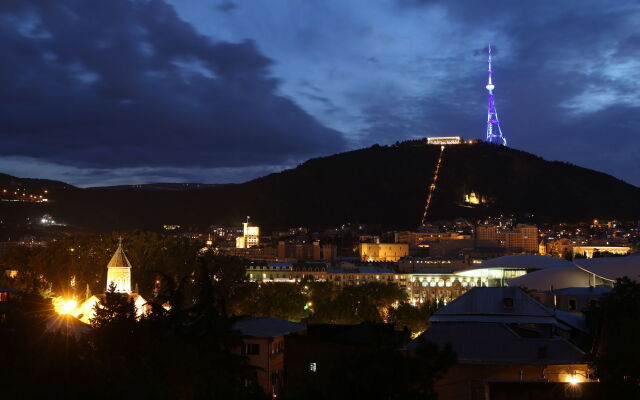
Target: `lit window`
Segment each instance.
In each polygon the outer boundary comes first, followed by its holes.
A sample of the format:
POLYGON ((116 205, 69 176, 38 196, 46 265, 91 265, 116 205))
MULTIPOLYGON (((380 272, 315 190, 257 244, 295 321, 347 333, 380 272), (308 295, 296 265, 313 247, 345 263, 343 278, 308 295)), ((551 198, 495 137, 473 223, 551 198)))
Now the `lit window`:
POLYGON ((309 371, 314 373, 317 372, 317 364, 315 362, 311 362, 309 365, 309 371))

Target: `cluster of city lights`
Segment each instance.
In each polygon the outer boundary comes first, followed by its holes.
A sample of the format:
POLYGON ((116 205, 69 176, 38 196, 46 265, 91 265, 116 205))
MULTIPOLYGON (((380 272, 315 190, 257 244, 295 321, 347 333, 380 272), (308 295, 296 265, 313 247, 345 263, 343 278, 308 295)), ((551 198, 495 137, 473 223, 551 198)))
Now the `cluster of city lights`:
POLYGON ((441 164, 445 147, 446 146, 442 145, 438 160, 436 166, 433 177, 432 183, 429 188, 429 193, 427 197, 424 211, 422 217, 420 227, 425 225, 433 194, 436 188, 436 184, 438 177, 441 164))
POLYGON ((41 195, 34 194, 29 194, 23 189, 17 189, 14 191, 4 188, 6 189, 2 189, 2 196, 4 201, 9 201, 32 202, 46 202, 49 200, 45 197, 49 191, 44 189, 41 195), (8 199, 5 197, 9 197, 8 199))

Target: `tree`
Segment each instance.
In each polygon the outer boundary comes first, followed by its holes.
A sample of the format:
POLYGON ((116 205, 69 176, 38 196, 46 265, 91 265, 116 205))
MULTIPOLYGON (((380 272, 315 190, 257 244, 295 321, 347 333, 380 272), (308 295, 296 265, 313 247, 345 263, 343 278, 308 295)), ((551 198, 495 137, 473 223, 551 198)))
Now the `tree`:
POLYGON ((455 362, 456 357, 449 346, 442 349, 432 343, 421 341, 413 354, 407 356, 392 346, 382 344, 374 347, 360 349, 356 351, 344 351, 335 366, 325 373, 319 372, 316 376, 290 383, 292 389, 286 399, 344 400, 349 399, 387 400, 392 399, 422 399, 427 400, 436 399, 434 385, 455 362))
POLYGON ((112 281, 108 290, 100 300, 94 307, 94 316, 90 321, 93 328, 92 335, 95 345, 100 349, 109 352, 127 354, 131 348, 134 331, 136 327, 136 307, 133 300, 129 295, 116 292, 116 285, 112 281))
POLYGON ((442 303, 428 302, 414 306, 406 302, 401 302, 397 308, 390 308, 388 322, 396 324, 396 328, 402 328, 406 327, 411 331, 413 336, 416 336, 427 329, 429 325, 428 318, 437 310, 442 307, 442 303))
POLYGON ((640 334, 640 284, 626 277, 617 280, 614 288, 611 292, 604 295, 598 301, 591 304, 586 314, 588 323, 591 330, 590 336, 591 350, 589 360, 596 376, 600 381, 611 384, 621 390, 626 390, 631 387, 637 387, 640 382, 640 345, 638 341, 640 334))
POLYGON ((299 321, 307 315, 305 308, 305 304, 307 304, 307 297, 303 294, 301 285, 289 283, 283 283, 272 282, 260 284, 252 298, 248 302, 248 310, 250 315, 261 316, 270 316, 295 321, 299 321))

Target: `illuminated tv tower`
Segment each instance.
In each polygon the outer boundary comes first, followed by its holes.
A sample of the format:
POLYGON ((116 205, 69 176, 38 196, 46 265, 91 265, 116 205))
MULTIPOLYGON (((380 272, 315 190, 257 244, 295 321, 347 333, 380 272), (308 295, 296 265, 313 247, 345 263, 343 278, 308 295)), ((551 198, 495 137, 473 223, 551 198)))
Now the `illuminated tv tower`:
POLYGON ((488 110, 486 134, 486 140, 487 142, 499 145, 506 145, 507 142, 501 131, 498 118, 494 100, 493 91, 495 87, 492 80, 492 56, 491 47, 489 43, 488 52, 488 81, 486 88, 488 91, 488 110))

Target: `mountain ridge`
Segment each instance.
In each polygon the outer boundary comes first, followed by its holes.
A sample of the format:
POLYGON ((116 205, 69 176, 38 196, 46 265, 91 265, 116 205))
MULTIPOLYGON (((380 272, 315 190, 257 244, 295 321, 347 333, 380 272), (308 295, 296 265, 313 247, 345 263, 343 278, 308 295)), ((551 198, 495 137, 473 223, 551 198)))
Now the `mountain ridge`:
MULTIPOLYGON (((414 140, 387 146, 374 145, 370 147, 307 160, 294 168, 271 174, 239 184, 196 187, 187 184, 185 190, 175 189, 185 184, 167 184, 171 190, 158 190, 137 185, 83 189, 64 184, 52 189, 50 204, 0 204, 3 217, 12 212, 15 222, 47 213, 72 225, 95 230, 132 229, 160 229, 165 224, 176 224, 200 230, 211 225, 239 225, 247 215, 266 228, 284 228, 301 225, 319 229, 337 226, 345 222, 376 223, 392 229, 416 229, 441 147, 414 140)), ((430 219, 477 218, 498 214, 534 214, 539 221, 567 222, 597 218, 640 219, 640 188, 607 174, 559 161, 547 161, 538 156, 520 150, 483 143, 448 145, 444 151, 440 175, 431 205, 430 219), (480 204, 465 203, 465 197, 473 194, 479 199, 480 204)))

